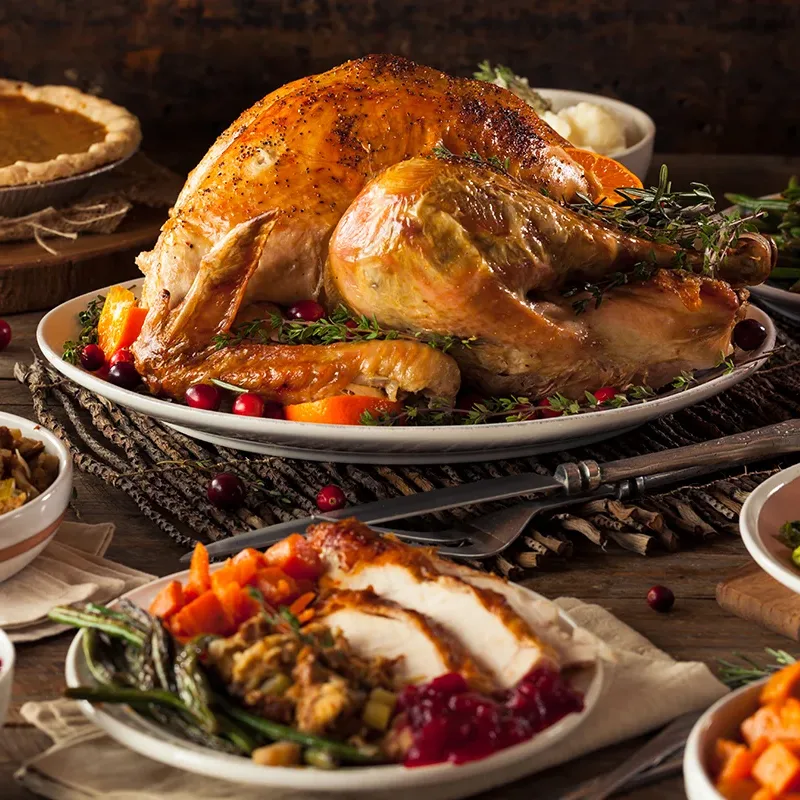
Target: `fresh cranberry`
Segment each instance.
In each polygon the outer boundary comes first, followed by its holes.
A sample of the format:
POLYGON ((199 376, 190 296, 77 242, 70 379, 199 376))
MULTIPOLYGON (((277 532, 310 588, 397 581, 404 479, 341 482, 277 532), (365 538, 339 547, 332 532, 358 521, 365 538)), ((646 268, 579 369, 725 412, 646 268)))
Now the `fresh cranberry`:
POLYGON ((613 400, 617 394, 617 390, 613 387, 602 387, 594 392, 593 394, 598 403, 604 403, 613 400))
POLYGON ((129 362, 120 362, 109 368, 108 381, 122 388, 132 390, 138 387, 141 382, 141 377, 136 369, 135 365, 129 362))
POLYGON ((342 489, 334 484, 330 484, 323 487, 319 492, 316 499, 317 506, 320 510, 325 511, 337 510, 343 508, 347 503, 347 499, 342 489))
POLYGON ((674 593, 667 587, 660 585, 655 585, 647 592, 647 604, 654 610, 663 613, 667 612, 673 607, 675 600, 674 593))
POLYGON ((134 363, 134 357, 130 350, 126 348, 122 348, 112 355, 112 356, 109 360, 109 365, 112 366, 118 363, 125 362, 134 363))
POLYGON ((11 327, 7 321, 0 319, 0 352, 6 349, 10 343, 12 338, 12 331, 11 327))
POLYGON ((315 301, 311 300, 305 300, 296 303, 287 309, 287 318, 307 322, 314 322, 322 319, 325 315, 325 310, 323 306, 315 301))
POLYGON ((84 369, 91 372, 95 372, 105 365, 105 356, 102 349, 96 344, 87 344, 80 350, 80 362, 84 369))
POLYGON ((262 417, 265 405, 264 401, 259 395, 251 393, 242 393, 237 396, 233 405, 233 413, 238 415, 254 417, 262 417))
POLYGON ((214 476, 207 487, 207 495, 209 502, 220 508, 232 508, 240 506, 245 498, 245 488, 241 479, 236 474, 224 472, 214 476))
POLYGON ((430 690, 438 694, 456 694, 465 692, 469 689, 466 681, 460 673, 447 673, 433 679, 429 684, 430 690))
POLYGON ((546 398, 537 403, 538 412, 541 417, 548 418, 558 417, 562 415, 562 412, 554 409, 551 406, 550 399, 546 398))
POLYGON ((285 419, 285 412, 284 408, 280 403, 272 401, 265 401, 262 416, 266 418, 277 419, 285 419))
POLYGON ((219 409, 223 398, 223 393, 217 386, 210 384, 201 384, 190 386, 185 393, 185 400, 190 407, 198 409, 214 411, 219 409))
POLYGON ((733 341, 736 346, 745 351, 750 351, 758 349, 765 341, 767 334, 766 328, 759 322, 755 319, 743 319, 735 325, 733 331, 733 341))

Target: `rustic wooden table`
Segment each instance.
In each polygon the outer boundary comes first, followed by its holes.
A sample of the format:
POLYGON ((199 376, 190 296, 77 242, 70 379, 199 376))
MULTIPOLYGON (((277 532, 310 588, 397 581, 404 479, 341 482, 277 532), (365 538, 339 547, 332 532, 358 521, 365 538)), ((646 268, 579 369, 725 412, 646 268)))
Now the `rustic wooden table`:
MULTIPOLYGON (((601 604, 675 658, 701 660, 711 664, 736 652, 759 658, 767 646, 793 648, 790 642, 722 611, 714 601, 715 584, 749 560, 740 540, 722 536, 705 546, 645 558, 617 549, 601 557, 575 557, 567 571, 538 574, 528 585, 548 596, 570 595, 601 604), (678 600, 673 611, 665 616, 651 611, 643 599, 649 587, 658 582, 672 587, 678 600)), ((24 702, 55 698, 64 687, 63 664, 70 636, 66 634, 45 641, 19 646, 11 713, 6 727, 0 731, 0 797, 4 800, 29 800, 35 796, 18 786, 12 777, 21 762, 46 748, 47 738, 25 723, 18 712, 24 702)), ((92 477, 77 472, 75 482, 77 493, 76 506, 85 523, 113 521, 118 529, 107 557, 160 576, 179 569, 180 548, 148 522, 129 498, 92 477)), ((676 186, 700 179, 721 192, 736 190, 756 194, 772 192, 784 186, 790 174, 800 174, 800 158, 713 156, 666 156, 676 186)), ((633 740, 485 795, 504 800, 527 800, 532 796, 555 798, 578 782, 615 766, 642 742, 633 740)), ((28 417, 34 416, 28 394, 12 377, 15 361, 28 361, 35 344, 35 331, 41 312, 9 317, 15 340, 0 357, 0 409, 28 417)), ((674 800, 684 797, 682 778, 675 777, 625 795, 638 800, 674 800)))

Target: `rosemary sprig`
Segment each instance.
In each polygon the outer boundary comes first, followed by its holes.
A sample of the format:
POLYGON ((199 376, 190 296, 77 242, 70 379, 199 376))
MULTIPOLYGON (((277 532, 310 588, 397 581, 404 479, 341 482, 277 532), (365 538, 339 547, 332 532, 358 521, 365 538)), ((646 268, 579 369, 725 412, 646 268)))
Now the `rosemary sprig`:
POLYGON ((529 105, 540 115, 547 111, 553 111, 552 103, 530 87, 528 79, 515 74, 513 70, 508 67, 498 64, 493 66, 487 59, 478 64, 478 69, 473 74, 474 78, 497 85, 512 92, 529 105))
POLYGON ((271 315, 269 320, 253 320, 234 327, 227 333, 214 336, 213 343, 216 349, 251 342, 261 344, 271 343, 324 345, 345 342, 400 339, 421 341, 436 349, 446 352, 456 345, 470 347, 477 337, 463 338, 453 336, 422 332, 413 333, 381 328, 376 320, 365 315, 354 315, 341 304, 326 317, 316 321, 286 320, 277 311, 271 315))
POLYGON ((742 663, 736 663, 722 659, 718 659, 719 668, 718 673, 720 680, 732 689, 740 687, 768 676, 787 666, 795 663, 797 659, 786 651, 766 648, 766 653, 773 659, 774 663, 761 664, 749 657, 738 653, 733 653, 742 663))
POLYGON ((95 344, 98 340, 98 326, 100 317, 105 300, 104 296, 98 295, 94 300, 90 301, 85 310, 78 313, 77 317, 81 327, 78 339, 65 341, 63 345, 62 358, 70 364, 77 364, 83 347, 88 344, 95 344))

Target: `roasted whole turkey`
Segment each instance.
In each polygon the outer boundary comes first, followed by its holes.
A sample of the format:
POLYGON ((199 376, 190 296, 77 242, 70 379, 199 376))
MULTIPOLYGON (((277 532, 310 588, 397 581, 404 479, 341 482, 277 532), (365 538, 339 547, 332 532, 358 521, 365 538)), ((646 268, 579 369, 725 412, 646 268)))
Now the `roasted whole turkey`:
POLYGON ((370 56, 280 88, 249 109, 220 137, 188 179, 153 250, 138 256, 145 277, 143 300, 150 313, 132 352, 149 388, 180 398, 190 385, 214 377, 287 404, 320 399, 366 386, 393 397, 411 394, 452 399, 464 380, 487 392, 542 397, 558 391, 574 396, 600 386, 645 382, 656 388, 683 370, 711 367, 731 351, 731 328, 745 315, 747 286, 765 280, 773 255, 766 239, 743 234, 708 277, 700 253, 638 238, 569 208, 577 197, 601 198, 602 184, 568 155, 567 144, 522 101, 495 85, 453 77, 393 56, 370 56), (341 305, 375 319, 380 327, 420 337, 305 345, 242 341, 220 345, 220 337, 244 321, 266 318, 279 306, 314 298, 330 311, 341 305), (643 263, 650 265, 646 278, 615 287, 579 316, 564 290, 637 269, 643 263), (471 342, 443 353, 424 342, 428 335, 446 335, 471 342))

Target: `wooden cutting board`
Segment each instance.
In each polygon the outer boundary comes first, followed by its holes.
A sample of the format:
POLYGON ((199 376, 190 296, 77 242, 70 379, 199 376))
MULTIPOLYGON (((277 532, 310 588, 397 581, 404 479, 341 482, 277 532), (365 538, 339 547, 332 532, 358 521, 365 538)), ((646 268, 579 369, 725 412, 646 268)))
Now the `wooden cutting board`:
POLYGON ((73 240, 61 239, 47 241, 59 252, 54 255, 41 248, 36 242, 9 242, 0 244, 0 315, 48 309, 78 295, 121 281, 140 276, 134 261, 139 252, 152 246, 167 215, 167 209, 135 205, 115 231, 109 234, 89 234, 73 240))
POLYGON ((752 563, 743 567, 716 586, 716 597, 719 605, 726 610, 738 616, 752 621, 768 629, 800 642, 800 595, 796 594, 773 579, 758 566, 752 563))

